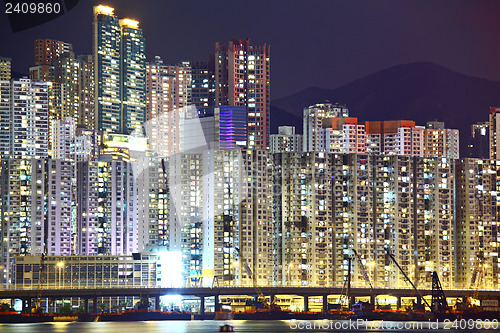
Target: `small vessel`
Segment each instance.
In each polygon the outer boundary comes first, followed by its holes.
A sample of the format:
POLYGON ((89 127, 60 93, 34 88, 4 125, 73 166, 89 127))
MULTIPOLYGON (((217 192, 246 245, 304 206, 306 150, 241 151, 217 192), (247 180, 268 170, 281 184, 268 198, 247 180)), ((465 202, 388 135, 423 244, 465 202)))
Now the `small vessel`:
POLYGON ((222 326, 221 326, 219 330, 221 332, 234 332, 234 327, 230 325, 226 324, 222 326))

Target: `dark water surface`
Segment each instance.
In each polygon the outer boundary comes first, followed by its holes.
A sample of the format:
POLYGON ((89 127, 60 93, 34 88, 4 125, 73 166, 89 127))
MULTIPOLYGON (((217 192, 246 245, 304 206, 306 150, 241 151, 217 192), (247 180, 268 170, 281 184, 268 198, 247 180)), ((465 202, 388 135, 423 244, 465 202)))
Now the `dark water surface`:
POLYGON ((488 324, 489 329, 484 327, 485 323, 477 321, 452 323, 420 322, 393 322, 387 321, 383 322, 329 321, 325 320, 307 321, 292 321, 288 320, 278 321, 256 321, 235 320, 231 321, 153 321, 131 322, 88 322, 20 324, 0 324, 0 333, 62 333, 71 332, 94 333, 152 333, 177 332, 181 333, 202 332, 206 333, 219 332, 220 326, 226 323, 234 325, 234 332, 255 332, 259 333, 272 332, 290 333, 297 332, 392 332, 396 331, 403 332, 433 332, 437 331, 448 332, 500 332, 500 326, 498 322, 494 325, 488 324))

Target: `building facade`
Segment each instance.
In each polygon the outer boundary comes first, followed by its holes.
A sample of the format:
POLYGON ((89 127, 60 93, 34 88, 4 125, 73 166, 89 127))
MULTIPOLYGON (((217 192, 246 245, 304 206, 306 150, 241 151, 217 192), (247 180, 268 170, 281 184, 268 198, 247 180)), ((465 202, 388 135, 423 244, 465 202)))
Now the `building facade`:
POLYGON ((138 21, 127 19, 119 19, 114 14, 114 8, 103 6, 94 6, 93 36, 93 50, 95 85, 95 97, 94 97, 96 129, 113 133, 122 133, 129 134, 136 130, 142 132, 142 127, 145 120, 146 109, 145 90, 145 41, 138 21))
POLYGON ((186 112, 190 112, 196 115, 195 107, 188 107, 191 103, 191 68, 189 63, 183 62, 177 65, 168 65, 164 64, 161 58, 157 56, 154 61, 146 63, 146 96, 147 109, 146 116, 147 122, 145 128, 149 143, 151 149, 161 156, 167 156, 180 152, 180 122, 186 112))
POLYGON ((371 154, 396 155, 403 155, 424 157, 424 128, 419 126, 415 126, 415 122, 402 120, 395 121, 369 121, 365 122, 365 126, 367 135, 367 152, 371 154))
POLYGON ((44 158, 48 157, 48 134, 49 130, 48 115, 48 87, 47 83, 35 81, 25 78, 8 81, 0 81, 0 98, 2 101, 0 104, 0 127, 2 130, 0 136, 0 156, 3 158, 11 157, 18 158, 44 158))
POLYGON ((11 58, 3 57, 0 56, 0 81, 4 80, 7 81, 11 79, 11 74, 12 60, 11 58))
POLYGON ((250 40, 235 40, 229 42, 226 47, 216 42, 215 51, 215 106, 222 106, 226 105, 243 106, 247 108, 247 124, 248 132, 247 144, 250 149, 264 149, 269 147, 270 125, 270 49, 269 45, 257 46, 250 45, 250 40))
POLYGON ((190 61, 192 80, 191 85, 192 103, 199 109, 215 106, 215 68, 214 57, 212 53, 210 60, 206 62, 200 61, 190 61))
POLYGON ((325 103, 323 104, 316 104, 303 109, 303 151, 306 152, 319 151, 319 131, 323 126, 323 119, 334 118, 334 117, 341 118, 349 117, 349 111, 346 105, 325 103))
POLYGON ((500 165, 498 160, 478 159, 468 159, 455 160, 456 165, 457 213, 455 230, 457 258, 457 287, 462 288, 482 289, 499 288, 499 262, 498 255, 499 251, 498 226, 499 219, 497 206, 498 200, 498 184, 500 165))
POLYGON ((159 254, 145 253, 135 253, 131 255, 113 256, 114 255, 97 256, 75 255, 54 255, 42 257, 38 256, 18 256, 15 260, 15 278, 12 285, 18 289, 26 289, 33 290, 38 288, 40 279, 40 284, 43 289, 62 288, 68 289, 95 288, 143 287, 149 288, 162 286, 161 271, 168 267, 163 267, 159 254))
POLYGON ((459 159, 459 131, 455 129, 446 129, 443 122, 428 122, 425 131, 424 154, 427 157, 444 157, 452 159, 459 159))
POLYGON ((278 129, 278 134, 272 134, 270 137, 270 153, 287 152, 302 152, 302 135, 298 134, 295 134, 295 127, 289 126, 279 126, 278 129))
POLYGON ((431 271, 437 271, 444 288, 454 287, 454 249, 453 198, 454 194, 453 167, 451 161, 444 158, 421 158, 405 156, 372 156, 364 154, 329 154, 324 152, 306 153, 282 153, 273 155, 273 207, 277 207, 273 212, 273 242, 274 283, 280 285, 312 286, 343 285, 347 279, 348 263, 352 259, 352 284, 358 286, 368 286, 365 274, 374 286, 387 287, 391 286, 406 287, 405 279, 387 254, 391 253, 409 276, 421 286, 430 287, 432 280, 431 271), (360 257, 363 267, 354 258, 354 249, 360 257))

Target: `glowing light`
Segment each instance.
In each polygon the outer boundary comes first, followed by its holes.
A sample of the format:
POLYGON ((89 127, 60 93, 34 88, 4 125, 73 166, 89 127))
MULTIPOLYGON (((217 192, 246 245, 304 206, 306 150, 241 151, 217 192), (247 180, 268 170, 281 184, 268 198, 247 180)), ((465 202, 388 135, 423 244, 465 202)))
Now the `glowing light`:
POLYGON ((139 24, 139 22, 138 21, 126 18, 124 19, 119 20, 119 22, 121 26, 125 26, 133 28, 138 28, 139 24))
POLYGON ((114 11, 114 8, 108 6, 100 5, 96 7, 95 8, 94 12, 97 14, 113 15, 114 11))
POLYGON ((169 252, 164 252, 160 253, 160 260, 162 276, 162 286, 172 288, 178 288, 182 287, 182 255, 180 251, 171 251, 169 252))

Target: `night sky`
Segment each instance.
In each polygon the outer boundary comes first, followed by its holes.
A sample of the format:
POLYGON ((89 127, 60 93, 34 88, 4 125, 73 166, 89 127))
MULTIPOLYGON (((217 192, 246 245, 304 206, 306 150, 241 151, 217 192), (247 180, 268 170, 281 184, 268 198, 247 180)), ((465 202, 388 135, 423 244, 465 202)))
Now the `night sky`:
POLYGON ((271 0, 237 1, 233 0, 123 0, 105 1, 81 0, 75 8, 63 16, 41 26, 12 34, 3 8, 0 17, 0 55, 13 58, 13 71, 26 73, 33 62, 33 41, 38 38, 50 38, 72 43, 77 54, 92 53, 91 39, 92 5, 105 4, 114 7, 116 16, 138 19, 146 37, 147 60, 159 54, 166 63, 176 63, 183 60, 206 60, 216 41, 226 44, 231 38, 250 39, 254 45, 266 43, 271 44, 271 99, 285 96, 311 86, 336 88, 353 80, 395 65, 420 61, 429 61, 464 74, 500 81, 500 0, 325 0, 291 1, 271 0))

